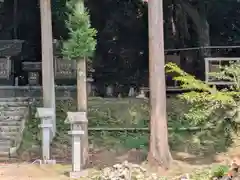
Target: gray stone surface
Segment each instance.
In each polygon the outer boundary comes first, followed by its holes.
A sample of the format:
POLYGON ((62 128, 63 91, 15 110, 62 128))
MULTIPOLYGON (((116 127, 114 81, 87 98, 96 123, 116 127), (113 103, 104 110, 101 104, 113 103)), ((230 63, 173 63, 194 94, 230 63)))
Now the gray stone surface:
MULTIPOLYGON (((0 86, 0 98, 8 98, 17 97, 34 98, 42 98, 42 87, 40 86, 0 86)), ((67 97, 76 99, 77 97, 77 91, 76 86, 55 86, 55 92, 56 98, 60 98, 67 97)))
POLYGON ((65 121, 65 123, 75 124, 76 123, 85 123, 89 122, 87 120, 87 113, 85 112, 67 112, 67 117, 65 121))
POLYGON ((0 161, 9 159, 9 152, 12 157, 14 155, 15 151, 20 145, 22 139, 21 139, 24 127, 24 124, 28 114, 28 110, 29 110, 27 106, 28 103, 26 98, 15 98, 11 97, 13 98, 0 98, 0 154, 1 158, 0 161))

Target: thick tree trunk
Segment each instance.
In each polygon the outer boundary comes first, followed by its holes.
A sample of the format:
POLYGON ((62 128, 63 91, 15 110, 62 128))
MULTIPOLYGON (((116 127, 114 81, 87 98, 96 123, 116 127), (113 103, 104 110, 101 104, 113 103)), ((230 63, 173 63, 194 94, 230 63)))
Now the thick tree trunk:
POLYGON ((166 108, 166 93, 165 70, 164 42, 163 23, 163 13, 162 0, 152 0, 148 2, 149 18, 149 54, 150 90, 150 103, 151 107, 150 128, 150 147, 148 156, 148 160, 151 166, 160 166, 164 168, 169 168, 172 158, 169 150, 168 139, 167 119, 166 108))
MULTIPOLYGON (((85 112, 87 112, 87 98, 88 100, 87 91, 87 80, 86 73, 87 75, 86 66, 86 59, 82 59, 77 61, 77 100, 78 106, 77 104, 78 111, 85 112)), ((86 165, 88 161, 88 132, 87 128, 88 126, 89 125, 85 124, 81 126, 84 131, 84 135, 82 137, 82 150, 81 148, 82 155, 81 160, 82 158, 82 163, 81 161, 82 167, 86 166, 86 165)))

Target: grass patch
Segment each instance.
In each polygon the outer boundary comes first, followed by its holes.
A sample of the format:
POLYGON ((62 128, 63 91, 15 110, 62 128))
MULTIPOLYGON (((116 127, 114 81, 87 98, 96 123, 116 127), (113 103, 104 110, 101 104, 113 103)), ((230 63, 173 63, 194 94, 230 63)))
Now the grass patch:
MULTIPOLYGON (((186 152, 197 156, 215 152, 221 152, 226 151, 227 147, 232 143, 231 140, 230 131, 226 125, 217 126, 215 130, 193 131, 178 131, 177 128, 182 127, 191 127, 195 124, 184 119, 184 113, 187 109, 187 106, 182 102, 173 97, 168 99, 167 103, 168 117, 168 126, 174 129, 169 132, 169 141, 171 150, 179 152, 186 152)), ((110 128, 117 127, 137 127, 144 128, 149 126, 149 111, 148 102, 140 99, 135 99, 127 98, 123 99, 109 98, 90 98, 88 104, 88 113, 89 127, 106 127, 110 128)), ((139 131, 134 131, 130 132, 124 131, 120 132, 114 131, 115 132, 97 131, 89 131, 89 140, 92 145, 97 146, 114 149, 124 148, 125 149, 142 149, 147 152, 148 146, 149 132, 139 131)), ((57 135, 54 141, 60 144, 69 144, 69 137, 67 133, 70 126, 64 123, 67 111, 76 111, 76 102, 68 100, 69 101, 58 101, 56 106, 57 114, 57 135)), ((22 146, 25 149, 33 144, 40 144, 41 139, 38 126, 39 120, 33 117, 27 122, 22 146)), ((35 115, 35 106, 31 115, 35 115)), ((41 102, 37 105, 40 106, 41 102)))

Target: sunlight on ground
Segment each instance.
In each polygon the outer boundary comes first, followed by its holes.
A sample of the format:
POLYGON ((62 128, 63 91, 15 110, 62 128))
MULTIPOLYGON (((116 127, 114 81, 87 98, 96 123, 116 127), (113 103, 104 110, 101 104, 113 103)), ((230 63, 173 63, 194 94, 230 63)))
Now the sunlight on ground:
MULTIPOLYGON (((70 179, 65 174, 71 170, 71 165, 63 165, 59 164, 55 165, 37 165, 27 164, 21 163, 23 164, 0 164, 0 180, 15 180, 13 179, 22 180, 29 180, 33 179, 36 180, 66 180, 70 179)), ((194 165, 186 160, 184 159, 190 158, 188 154, 181 153, 177 155, 182 156, 182 160, 174 160, 171 168, 167 171, 160 171, 161 176, 168 177, 168 180, 174 178, 186 173, 191 173, 195 171, 213 166, 215 164, 224 164, 229 163, 230 157, 240 153, 240 147, 236 147, 234 148, 230 148, 227 153, 223 153, 212 155, 212 158, 206 156, 205 159, 212 159, 212 162, 207 165, 206 164, 198 165, 198 162, 194 165)), ((99 167, 95 166, 86 170, 89 175, 94 173, 98 170, 94 169, 99 167)), ((106 159, 105 155, 101 157, 98 157, 102 164, 106 159)), ((150 171, 154 171, 147 166, 147 165, 143 163, 143 166, 150 171)), ((114 158, 123 161, 122 156, 114 158)), ((111 164, 118 163, 114 161, 111 164)), ((87 179, 86 177, 81 179, 87 179)))
MULTIPOLYGON (((38 180, 66 180, 70 179, 67 175, 68 173, 71 169, 71 165, 63 165, 59 164, 53 165, 42 165, 22 164, 8 164, 4 165, 0 165, 0 180, 33 180, 31 179, 38 180)), ((90 169, 85 170, 91 174, 97 170, 91 169, 90 169)))
MULTIPOLYGON (((0 178, 2 180, 15 180, 13 179, 22 180, 26 180, 30 179, 39 180, 65 180, 69 179, 62 173, 59 173, 58 170, 57 171, 53 165, 53 167, 49 166, 44 166, 25 164, 10 164, 12 165, 8 165, 1 167, 0 172, 1 173, 0 178)), ((67 167, 63 169, 66 169, 67 171, 67 167)))

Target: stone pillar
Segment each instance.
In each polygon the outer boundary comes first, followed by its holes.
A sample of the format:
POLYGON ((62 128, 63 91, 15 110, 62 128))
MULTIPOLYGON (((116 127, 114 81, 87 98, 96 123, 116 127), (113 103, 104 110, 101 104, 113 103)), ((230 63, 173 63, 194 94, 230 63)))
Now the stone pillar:
POLYGON ((53 121, 55 116, 55 112, 54 108, 37 108, 36 117, 41 119, 41 123, 39 126, 41 129, 42 127, 42 155, 43 163, 46 164, 52 163, 55 161, 51 160, 50 159, 50 145, 53 134, 53 121))
POLYGON ((72 172, 69 173, 70 178, 74 178, 77 179, 83 176, 83 172, 81 170, 81 158, 82 154, 81 149, 81 137, 84 133, 84 131, 81 127, 82 124, 85 123, 87 124, 88 120, 87 121, 87 116, 86 112, 68 112, 67 115, 65 122, 66 123, 70 124, 71 128, 71 129, 69 132, 69 133, 72 137, 72 172))
POLYGON ((128 95, 128 97, 134 97, 135 95, 135 91, 134 87, 130 87, 128 95))

